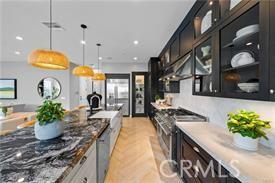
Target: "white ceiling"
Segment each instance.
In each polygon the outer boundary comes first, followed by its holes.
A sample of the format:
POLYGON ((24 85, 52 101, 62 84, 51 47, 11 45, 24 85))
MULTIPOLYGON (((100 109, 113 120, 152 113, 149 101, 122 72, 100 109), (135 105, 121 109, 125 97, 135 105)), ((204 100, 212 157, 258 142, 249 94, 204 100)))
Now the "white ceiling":
MULTIPOLYGON (((101 54, 103 58, 102 62, 115 62, 119 63, 132 62, 147 62, 150 57, 158 55, 168 40, 174 32, 196 0, 151 0, 147 1, 143 0, 96 0, 53 0, 53 21, 62 25, 66 31, 53 31, 53 49, 64 52, 72 62, 81 64, 82 58, 82 48, 80 42, 82 38, 82 31, 79 24, 85 23, 88 27, 86 34, 86 64, 96 63, 97 55, 97 50, 96 43, 102 43, 101 54), (133 44, 133 40, 139 40, 138 46, 133 44), (133 57, 138 57, 137 61, 133 61, 133 57), (113 57, 109 61, 107 57, 113 57)), ((49 29, 42 25, 40 21, 49 21, 49 0, 0 0, 1 2, 1 37, 1 61, 26 61, 28 53, 32 50, 39 48, 49 48, 49 29), (21 36, 25 39, 21 41, 15 39, 16 36, 21 36), (21 55, 15 55, 14 51, 20 51, 21 55)))

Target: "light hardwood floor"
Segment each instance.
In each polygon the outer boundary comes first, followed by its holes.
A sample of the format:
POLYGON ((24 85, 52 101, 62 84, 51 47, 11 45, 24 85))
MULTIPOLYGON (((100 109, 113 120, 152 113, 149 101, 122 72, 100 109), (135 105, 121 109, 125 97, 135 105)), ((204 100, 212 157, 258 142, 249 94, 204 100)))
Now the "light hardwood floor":
MULTIPOLYGON (((111 157, 109 168, 105 181, 105 183, 172 183, 176 183, 181 182, 177 177, 169 178, 162 175, 160 169, 161 162, 166 159, 159 144, 157 137, 156 131, 150 120, 147 118, 123 118, 123 125, 118 139, 111 157)), ((164 168, 164 172, 168 174, 172 173, 170 168, 167 164, 164 168)))

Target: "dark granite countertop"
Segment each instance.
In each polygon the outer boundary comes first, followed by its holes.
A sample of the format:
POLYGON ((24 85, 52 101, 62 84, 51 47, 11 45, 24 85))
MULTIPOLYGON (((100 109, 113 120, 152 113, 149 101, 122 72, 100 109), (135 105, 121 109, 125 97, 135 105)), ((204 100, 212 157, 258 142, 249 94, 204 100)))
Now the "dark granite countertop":
POLYGON ((45 141, 40 141, 35 138, 33 126, 19 130, 5 136, 0 137, 0 183, 9 182, 30 182, 34 183, 49 182, 61 182, 70 172, 101 133, 106 129, 109 124, 109 119, 92 119, 87 122, 80 123, 78 122, 66 123, 64 134, 57 138, 45 141))

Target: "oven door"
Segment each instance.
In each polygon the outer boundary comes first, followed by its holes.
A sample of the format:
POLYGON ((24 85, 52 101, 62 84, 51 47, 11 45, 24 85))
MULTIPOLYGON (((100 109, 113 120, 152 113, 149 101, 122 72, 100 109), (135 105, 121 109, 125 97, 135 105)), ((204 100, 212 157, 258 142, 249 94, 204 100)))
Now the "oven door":
POLYGON ((160 145, 167 159, 171 159, 172 140, 172 137, 170 132, 163 127, 161 123, 157 123, 157 134, 160 145))

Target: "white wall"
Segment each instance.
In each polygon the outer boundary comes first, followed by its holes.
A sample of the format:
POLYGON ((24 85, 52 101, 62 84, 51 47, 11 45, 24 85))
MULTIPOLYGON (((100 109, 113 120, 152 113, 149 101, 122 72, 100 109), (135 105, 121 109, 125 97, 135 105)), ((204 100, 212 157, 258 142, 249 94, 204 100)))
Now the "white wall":
MULTIPOLYGON (((192 96, 192 79, 189 79, 180 81, 180 94, 168 94, 173 96, 173 106, 178 107, 180 106, 187 109, 206 116, 210 118, 210 122, 220 126, 226 129, 227 113, 241 109, 245 109, 254 111, 261 115, 261 119, 273 121, 271 122, 272 127, 272 139, 275 138, 275 102, 269 102, 257 101, 245 100, 233 99, 221 98, 198 96, 192 96)), ((274 144, 272 145, 275 146, 275 139, 269 142, 274 144)))
POLYGON ((73 69, 78 66, 75 64, 71 63, 70 66, 70 73, 69 77, 71 78, 69 78, 70 92, 69 90, 70 96, 70 109, 72 109, 77 106, 79 105, 79 100, 80 96, 79 95, 80 85, 80 81, 79 77, 77 77, 72 74, 73 69))
MULTIPOLYGON (((46 77, 54 77, 60 82, 61 86, 61 95, 55 100, 62 103, 64 108, 70 109, 70 76, 71 74, 70 69, 64 71, 52 70, 47 70, 36 68, 26 63, 28 62, 0 62, 1 69, 1 73, 0 78, 13 78, 17 79, 17 100, 0 100, 3 104, 18 104, 22 103, 29 104, 35 104, 39 105, 44 101, 39 95, 37 91, 37 86, 40 80, 46 77)), ((76 65, 70 65, 73 67, 76 65)), ((78 102, 78 97, 77 100, 78 102)))
POLYGON ((147 72, 148 70, 148 63, 139 63, 134 62, 130 63, 102 63, 102 69, 104 73, 123 73, 140 72, 147 72))

